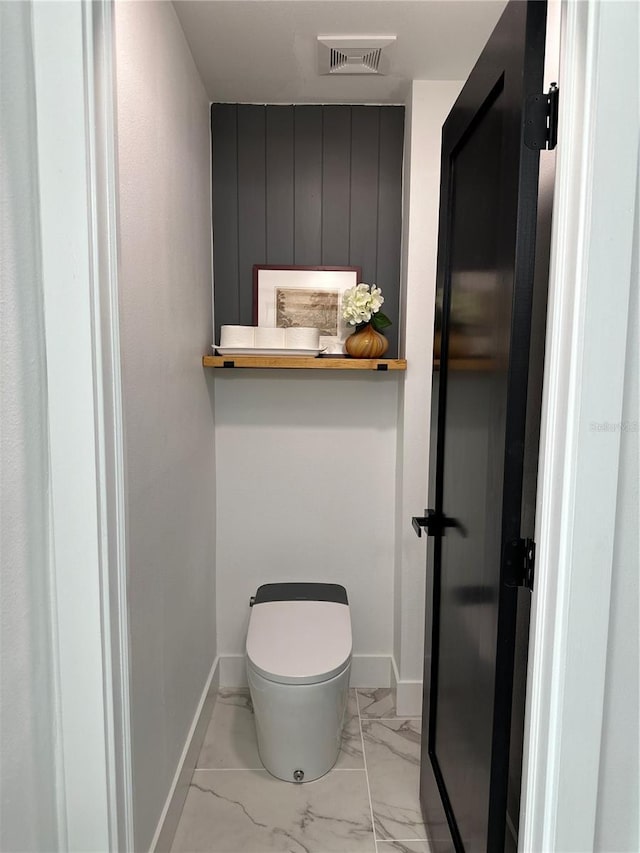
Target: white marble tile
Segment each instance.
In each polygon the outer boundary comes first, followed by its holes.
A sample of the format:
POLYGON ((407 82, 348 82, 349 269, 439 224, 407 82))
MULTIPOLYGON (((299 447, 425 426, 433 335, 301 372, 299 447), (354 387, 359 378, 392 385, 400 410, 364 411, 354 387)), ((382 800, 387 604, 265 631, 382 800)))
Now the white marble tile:
POLYGON ((433 853, 432 849, 428 841, 424 840, 404 840, 400 841, 377 841, 377 849, 378 853, 433 853))
POLYGON ((357 688, 358 700, 360 715, 363 718, 396 718, 395 690, 392 688, 357 688))
POLYGON ((258 754, 254 719, 250 696, 248 689, 232 689, 224 688, 219 691, 197 764, 197 769, 231 769, 250 768, 261 769, 262 765, 258 754))
POLYGON ((374 853, 375 847, 367 790, 366 773, 362 770, 335 770, 315 782, 298 785, 277 780, 265 771, 249 770, 196 770, 172 848, 173 853, 270 853, 374 853))
POLYGON ((399 720, 362 720, 365 754, 369 780, 376 835, 379 840, 410 839, 427 839, 427 834, 423 822, 419 800, 420 752, 420 721, 411 719, 399 720))

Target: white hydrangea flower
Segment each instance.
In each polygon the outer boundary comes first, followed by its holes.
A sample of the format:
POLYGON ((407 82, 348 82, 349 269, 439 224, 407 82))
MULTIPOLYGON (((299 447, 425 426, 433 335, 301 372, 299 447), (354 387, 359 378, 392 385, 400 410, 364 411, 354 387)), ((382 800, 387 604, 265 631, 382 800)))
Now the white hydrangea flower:
POLYGON ((343 297, 343 318, 351 325, 358 325, 370 321, 373 314, 377 313, 384 301, 380 289, 374 284, 359 283, 345 291, 343 297))

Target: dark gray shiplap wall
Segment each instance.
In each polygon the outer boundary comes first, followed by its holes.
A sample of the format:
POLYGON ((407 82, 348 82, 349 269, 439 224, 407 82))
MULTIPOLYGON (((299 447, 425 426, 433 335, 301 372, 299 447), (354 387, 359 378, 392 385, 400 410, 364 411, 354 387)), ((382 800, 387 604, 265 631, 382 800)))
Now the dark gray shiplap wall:
POLYGON ((389 358, 398 355, 404 108, 391 106, 305 105, 296 106, 212 104, 214 271, 216 341, 222 324, 253 323, 253 264, 362 266, 362 280, 381 286, 385 300, 384 310, 394 323, 386 332, 390 341, 389 358))

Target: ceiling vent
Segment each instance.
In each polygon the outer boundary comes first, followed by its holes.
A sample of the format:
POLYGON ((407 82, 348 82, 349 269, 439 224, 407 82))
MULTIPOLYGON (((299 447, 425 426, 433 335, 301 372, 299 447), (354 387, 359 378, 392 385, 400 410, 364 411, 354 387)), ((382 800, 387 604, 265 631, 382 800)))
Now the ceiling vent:
POLYGON ((318 36, 318 69, 320 75, 385 75, 388 71, 388 60, 383 52, 384 48, 396 41, 396 36, 318 36))

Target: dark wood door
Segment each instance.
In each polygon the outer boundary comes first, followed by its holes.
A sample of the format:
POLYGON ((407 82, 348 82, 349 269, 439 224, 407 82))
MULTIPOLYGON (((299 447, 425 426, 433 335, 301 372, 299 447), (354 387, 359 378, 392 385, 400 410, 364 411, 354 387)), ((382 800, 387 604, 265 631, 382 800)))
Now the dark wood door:
POLYGON ((532 400, 530 355, 541 363, 542 348, 530 349, 534 287, 539 150, 524 110, 528 97, 542 94, 546 13, 546 2, 510 2, 443 127, 438 274, 438 312, 441 320, 434 520, 433 574, 433 611, 430 671, 425 673, 426 699, 420 796, 427 824, 434 820, 434 797, 450 831, 449 850, 504 851, 519 584, 524 541, 533 531, 524 529, 522 518, 533 519, 534 490, 525 487, 525 460, 538 440, 538 429, 527 429, 527 408, 539 428, 539 388, 532 400))

